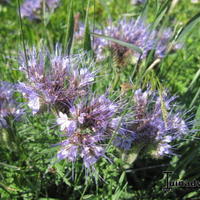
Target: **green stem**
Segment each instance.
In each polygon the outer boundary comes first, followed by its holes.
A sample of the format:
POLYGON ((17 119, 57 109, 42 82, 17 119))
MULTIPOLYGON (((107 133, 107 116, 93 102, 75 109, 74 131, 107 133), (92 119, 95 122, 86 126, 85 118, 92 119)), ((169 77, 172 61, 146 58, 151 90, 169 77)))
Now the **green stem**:
POLYGON ((113 88, 112 86, 113 90, 116 88, 120 80, 121 70, 117 69, 115 72, 115 74, 113 86, 113 88))

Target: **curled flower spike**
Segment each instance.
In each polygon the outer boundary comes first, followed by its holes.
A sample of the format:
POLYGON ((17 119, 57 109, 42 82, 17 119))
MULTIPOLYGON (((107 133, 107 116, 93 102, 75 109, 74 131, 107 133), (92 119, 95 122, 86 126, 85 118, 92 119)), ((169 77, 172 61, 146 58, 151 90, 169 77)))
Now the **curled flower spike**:
POLYGON ((102 142, 111 137, 113 132, 117 130, 119 123, 119 119, 115 117, 119 109, 119 104, 115 103, 110 100, 104 95, 90 98, 79 104, 76 104, 72 107, 70 109, 68 114, 59 113, 57 120, 57 124, 60 125, 60 130, 64 132, 67 139, 60 143, 61 148, 57 155, 58 159, 66 159, 72 162, 75 162, 79 156, 83 159, 84 166, 87 168, 94 165, 100 157, 105 157, 105 151, 102 145, 102 142))
POLYGON ((34 48, 26 52, 26 58, 24 54, 20 57, 20 70, 25 72, 26 76, 28 80, 28 83, 18 83, 18 89, 28 100, 28 106, 33 110, 33 114, 37 113, 40 109, 42 105, 53 106, 57 109, 63 111, 63 107, 66 109, 71 106, 73 102, 77 97, 86 95, 88 88, 94 81, 95 76, 97 72, 89 72, 93 65, 93 62, 86 60, 85 54, 79 54, 71 56, 66 56, 62 55, 61 50, 58 46, 53 54, 49 54, 48 51, 42 50, 38 51, 34 48))
POLYGON ((51 12, 58 6, 59 2, 59 0, 25 0, 25 1, 22 5, 20 9, 21 15, 22 18, 26 17, 30 19, 31 20, 40 19, 43 11, 43 6, 45 6, 45 11, 47 12, 51 12))
POLYGON ((23 114, 23 110, 19 108, 19 104, 15 101, 13 97, 13 93, 15 92, 15 85, 7 82, 0 82, 0 127, 4 128, 8 128, 7 119, 10 117, 15 120, 19 119, 19 117, 23 114))
MULTIPOLYGON (((113 22, 103 30, 95 30, 95 33, 102 35, 108 36, 134 45, 140 48, 143 53, 141 54, 119 44, 114 42, 111 42, 102 38, 95 37, 93 43, 93 49, 95 50, 98 60, 105 59, 104 50, 109 49, 115 57, 118 64, 123 65, 127 62, 124 62, 133 55, 134 57, 142 59, 146 58, 150 51, 153 50, 155 51, 155 58, 162 58, 166 55, 169 43, 172 37, 172 33, 171 29, 167 29, 162 31, 152 30, 151 25, 144 22, 143 18, 134 19, 130 20, 124 19, 120 20, 116 26, 113 22)), ((81 25, 79 30, 75 36, 79 38, 83 37, 84 31, 83 25, 81 25)), ((174 50, 180 48, 180 45, 175 44, 173 48, 174 50)))
POLYGON ((124 126, 124 132, 119 134, 114 144, 118 147, 127 150, 131 149, 131 147, 138 144, 145 147, 145 148, 150 149, 152 154, 157 157, 161 157, 167 154, 172 154, 172 146, 169 144, 174 140, 182 138, 185 134, 189 132, 186 122, 182 119, 183 113, 176 111, 176 106, 174 103, 175 97, 170 97, 170 99, 165 91, 161 93, 157 91, 153 91, 149 89, 143 92, 140 88, 134 92, 134 118, 132 122, 127 122, 124 126), (127 143, 127 139, 129 143, 124 147, 123 143, 127 143))

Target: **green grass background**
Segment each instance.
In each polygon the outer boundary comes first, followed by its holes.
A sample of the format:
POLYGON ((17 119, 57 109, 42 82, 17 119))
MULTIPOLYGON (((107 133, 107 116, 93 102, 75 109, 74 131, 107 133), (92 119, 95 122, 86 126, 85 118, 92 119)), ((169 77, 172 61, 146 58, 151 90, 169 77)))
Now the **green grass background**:
MULTIPOLYGON (((200 180, 200 143, 198 131, 182 140, 177 142, 177 155, 158 160, 145 156, 139 156, 130 169, 125 170, 121 167, 122 163, 114 149, 110 148, 109 153, 114 161, 112 165, 105 160, 98 163, 95 171, 101 175, 102 180, 88 179, 86 183, 85 174, 80 162, 76 164, 75 179, 71 180, 72 165, 66 162, 54 163, 55 149, 50 146, 60 140, 58 130, 51 128, 55 118, 50 114, 46 113, 41 116, 35 116, 27 115, 24 120, 17 124, 16 133, 18 143, 12 141, 1 141, 0 150, 0 199, 5 200, 31 199, 48 200, 64 200, 89 199, 93 200, 142 199, 194 199, 200 197, 199 189, 185 189, 178 188, 171 191, 163 191, 166 179, 162 172, 168 170, 174 171, 173 180, 200 180)), ((64 44, 69 27, 68 20, 70 9, 70 0, 62 0, 60 5, 51 16, 44 17, 39 23, 23 18, 21 27, 18 11, 18 1, 11 0, 9 4, 0 4, 0 80, 16 82, 25 80, 23 74, 19 72, 17 59, 19 52, 24 50, 23 41, 26 47, 33 46, 47 45, 52 51, 56 43, 64 44)), ((193 108, 192 113, 200 117, 200 53, 200 23, 198 23, 187 34, 182 41, 184 45, 181 49, 163 59, 158 68, 145 75, 142 82, 149 81, 153 83, 157 80, 173 94, 177 94, 179 102, 185 110, 193 108)), ((125 16, 134 17, 145 14, 148 21, 153 23, 156 19, 155 11, 162 7, 166 1, 150 0, 146 12, 144 12, 144 5, 132 6, 129 0, 91 0, 87 11, 87 1, 79 0, 73 0, 73 15, 80 13, 80 21, 84 22, 87 12, 89 23, 96 27, 106 26, 109 18, 115 21, 125 16)), ((200 11, 200 4, 193 4, 188 0, 180 0, 174 8, 164 16, 159 25, 169 26, 178 31, 194 16, 200 11)), ((106 60, 96 66, 101 69, 103 74, 110 74, 104 76, 104 81, 98 80, 93 89, 98 93, 113 84, 117 72, 113 61, 106 60)), ((120 84, 129 82, 129 75, 134 68, 129 65, 121 71, 116 91, 120 92, 120 84)), ((84 47, 84 43, 73 42, 74 52, 84 47)), ((137 84, 137 76, 132 82, 137 84)))

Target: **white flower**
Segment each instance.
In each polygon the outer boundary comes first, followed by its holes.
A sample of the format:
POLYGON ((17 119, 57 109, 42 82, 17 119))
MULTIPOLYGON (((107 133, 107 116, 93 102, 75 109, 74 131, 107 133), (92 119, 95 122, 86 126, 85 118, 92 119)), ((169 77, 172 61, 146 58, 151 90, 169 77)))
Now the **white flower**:
POLYGON ((163 142, 169 143, 173 140, 172 136, 168 135, 164 137, 163 142))
POLYGON ((93 82, 94 80, 94 75, 90 73, 88 69, 86 68, 81 68, 80 71, 80 75, 81 79, 80 86, 83 87, 87 85, 89 83, 93 82))
POLYGON ((165 143, 162 143, 164 144, 159 145, 158 149, 157 152, 158 150, 157 154, 161 156, 168 154, 172 153, 171 152, 170 148, 171 150, 171 146, 169 144, 165 143))
POLYGON ((28 105, 31 110, 32 108, 32 113, 35 114, 39 111, 40 107, 40 101, 38 96, 34 94, 32 94, 29 96, 29 100, 28 105))
POLYGON ((70 121, 67 115, 62 113, 63 112, 59 112, 59 117, 57 119, 57 124, 60 125, 60 130, 63 131, 66 129, 69 134, 73 133, 75 130, 77 126, 75 121, 71 120, 70 121))

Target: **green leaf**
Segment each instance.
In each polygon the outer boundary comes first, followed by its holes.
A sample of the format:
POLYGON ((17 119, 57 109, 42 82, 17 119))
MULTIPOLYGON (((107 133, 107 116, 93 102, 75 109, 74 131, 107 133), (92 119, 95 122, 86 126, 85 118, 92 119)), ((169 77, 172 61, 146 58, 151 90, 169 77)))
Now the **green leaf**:
POLYGON ((95 36, 95 37, 99 37, 105 39, 119 44, 126 47, 131 49, 137 52, 142 54, 142 50, 138 47, 134 45, 120 40, 107 36, 94 33, 91 34, 95 36))
POLYGON ((58 200, 60 199, 54 198, 40 198, 37 200, 58 200))
POLYGON ((168 9, 166 7, 163 11, 156 16, 154 23, 153 23, 151 28, 152 28, 153 31, 156 27, 157 29, 157 25, 158 26, 160 22, 166 14, 166 13, 168 9))
POLYGON ((196 197, 198 200, 198 195, 199 195, 198 191, 193 191, 195 192, 191 192, 185 195, 184 198, 185 199, 191 199, 196 197))
POLYGON ((194 129, 198 127, 199 126, 200 114, 200 104, 199 106, 196 113, 195 118, 195 122, 193 126, 194 129))
POLYGON ((95 197, 94 196, 93 194, 88 194, 90 195, 85 195, 81 198, 85 200, 87 199, 88 200, 95 197))
POLYGON ((194 97, 189 107, 190 108, 194 105, 200 94, 200 88, 199 88, 194 97))
POLYGON ((67 178, 64 176, 66 176, 63 172, 63 167, 60 163, 56 163, 55 166, 56 171, 61 178, 62 176, 63 181, 69 186, 71 186, 71 184, 67 178))
POLYGON ((89 10, 90 0, 88 0, 87 13, 86 12, 85 25, 85 29, 84 38, 84 42, 83 49, 86 51, 91 51, 92 49, 91 40, 90 31, 88 19, 89 10))
POLYGON ((199 69, 194 76, 193 79, 190 84, 188 88, 191 89, 196 81, 199 79, 200 75, 200 69, 199 69))
MULTIPOLYGON (((163 98, 162 91, 163 93, 162 89, 162 87, 159 91, 159 95, 161 102, 161 106, 162 116, 165 123, 167 123, 168 113, 165 103, 163 98)), ((167 124, 166 125, 167 127, 167 124)))
POLYGON ((191 20, 189 20, 186 24, 181 30, 178 34, 175 39, 177 40, 175 41, 179 41, 185 38, 191 31, 194 27, 194 26, 200 22, 200 13, 198 13, 198 14, 191 18, 191 20))
POLYGON ((133 163, 137 158, 140 151, 143 147, 143 145, 136 145, 138 146, 134 146, 130 151, 127 151, 123 152, 121 156, 123 161, 124 161, 125 164, 122 166, 126 169, 128 169, 133 163))
POLYGON ((123 186, 118 186, 116 190, 115 191, 115 192, 112 196, 112 200, 117 200, 122 198, 119 197, 121 197, 123 192, 127 186, 128 183, 127 183, 122 187, 123 186))
POLYGON ((67 24, 68 29, 65 42, 66 43, 65 45, 67 48, 67 53, 70 54, 71 49, 73 40, 74 30, 74 21, 73 6, 73 0, 71 0, 70 7, 69 15, 68 20, 68 26, 67 24))
POLYGON ((161 21, 162 20, 166 17, 167 13, 167 12, 169 9, 171 0, 167 0, 169 1, 166 1, 160 4, 161 3, 157 2, 157 6, 155 7, 157 7, 157 11, 155 12, 155 16, 154 21, 151 26, 151 28, 153 31, 156 27, 157 29, 157 27, 161 21))
POLYGON ((121 185, 124 180, 126 174, 125 171, 121 174, 119 181, 119 185, 120 183, 121 185))
POLYGON ((91 39, 89 26, 88 22, 85 27, 84 40, 84 47, 83 47, 85 51, 91 51, 92 49, 91 43, 91 39))
POLYGON ((146 1, 143 8, 141 13, 140 18, 144 18, 148 15, 149 5, 149 1, 146 1))
POLYGON ((0 162, 0 166, 2 166, 6 168, 10 168, 14 170, 20 170, 20 168, 16 166, 7 164, 2 162, 0 162))
POLYGON ((172 1, 170 0, 166 0, 166 1, 160 4, 160 7, 159 12, 162 12, 166 7, 169 11, 172 1))

